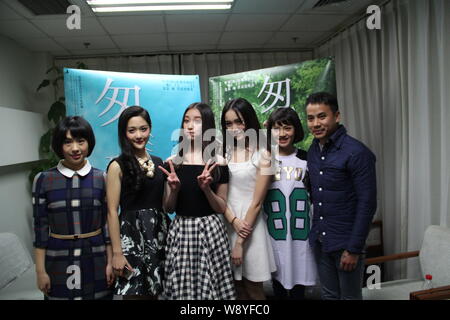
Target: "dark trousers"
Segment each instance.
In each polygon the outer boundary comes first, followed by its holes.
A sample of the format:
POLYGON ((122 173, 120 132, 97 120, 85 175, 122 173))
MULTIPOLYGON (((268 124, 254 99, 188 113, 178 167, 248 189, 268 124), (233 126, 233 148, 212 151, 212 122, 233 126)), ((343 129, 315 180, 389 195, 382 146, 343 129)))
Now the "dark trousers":
POLYGON ((296 285, 291 289, 289 290, 284 288, 281 284, 281 283, 274 279, 272 279, 272 283, 275 299, 284 300, 304 300, 305 298, 305 286, 301 285, 296 285))
POLYGON ((322 288, 321 293, 323 300, 362 300, 362 283, 364 267, 364 256, 361 255, 357 263, 356 268, 352 271, 345 271, 340 268, 340 262, 341 256, 344 250, 340 250, 328 253, 322 252, 322 246, 320 242, 316 242, 314 250, 320 280, 322 288))

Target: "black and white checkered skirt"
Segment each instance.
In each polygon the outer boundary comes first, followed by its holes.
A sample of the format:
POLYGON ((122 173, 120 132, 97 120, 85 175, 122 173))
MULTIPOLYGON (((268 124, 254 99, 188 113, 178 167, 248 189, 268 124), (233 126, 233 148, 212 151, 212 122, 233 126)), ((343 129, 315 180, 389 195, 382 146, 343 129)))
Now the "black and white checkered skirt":
POLYGON ((176 216, 169 229, 166 252, 164 291, 163 298, 173 300, 228 300, 235 299, 235 291, 231 266, 230 252, 227 234, 223 222, 217 214, 203 217, 184 217, 176 216))

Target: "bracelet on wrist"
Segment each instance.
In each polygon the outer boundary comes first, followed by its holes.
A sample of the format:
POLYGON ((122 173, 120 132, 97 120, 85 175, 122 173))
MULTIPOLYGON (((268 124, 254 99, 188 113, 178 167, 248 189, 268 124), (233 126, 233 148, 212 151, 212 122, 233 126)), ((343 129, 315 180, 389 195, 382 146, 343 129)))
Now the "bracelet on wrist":
POLYGON ((232 219, 231 224, 232 226, 234 222, 237 217, 236 216, 232 219))

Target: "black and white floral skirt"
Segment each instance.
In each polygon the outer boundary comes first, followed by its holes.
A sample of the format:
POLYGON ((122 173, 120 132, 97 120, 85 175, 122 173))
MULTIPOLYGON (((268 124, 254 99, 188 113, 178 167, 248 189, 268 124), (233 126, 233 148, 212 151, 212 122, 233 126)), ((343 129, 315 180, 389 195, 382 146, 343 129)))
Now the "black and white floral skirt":
POLYGON ((165 257, 165 251, 166 241, 170 220, 167 215, 160 211, 155 209, 142 209, 140 210, 121 212, 120 219, 121 246, 124 255, 134 270, 134 275, 128 280, 123 277, 118 277, 115 288, 118 295, 159 295, 162 291, 163 277, 163 265, 165 257))
POLYGON ((203 217, 184 217, 176 216, 170 227, 167 243, 167 254, 165 262, 165 273, 163 298, 173 300, 228 300, 235 299, 235 292, 228 239, 224 224, 218 215, 210 215, 203 217))

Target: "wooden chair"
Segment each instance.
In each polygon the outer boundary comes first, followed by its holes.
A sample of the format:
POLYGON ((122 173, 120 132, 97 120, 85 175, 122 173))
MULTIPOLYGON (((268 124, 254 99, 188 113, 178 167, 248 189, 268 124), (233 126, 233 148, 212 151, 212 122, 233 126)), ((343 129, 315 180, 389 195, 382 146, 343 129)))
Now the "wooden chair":
MULTIPOLYGON (((366 242, 365 252, 365 259, 382 256, 384 255, 383 232, 383 226, 381 220, 376 220, 372 222, 366 242)), ((367 273, 368 264, 366 266, 364 272, 364 279, 363 283, 366 283, 369 276, 371 275, 367 273)), ((384 262, 379 264, 381 270, 382 276, 384 273, 384 262)))

